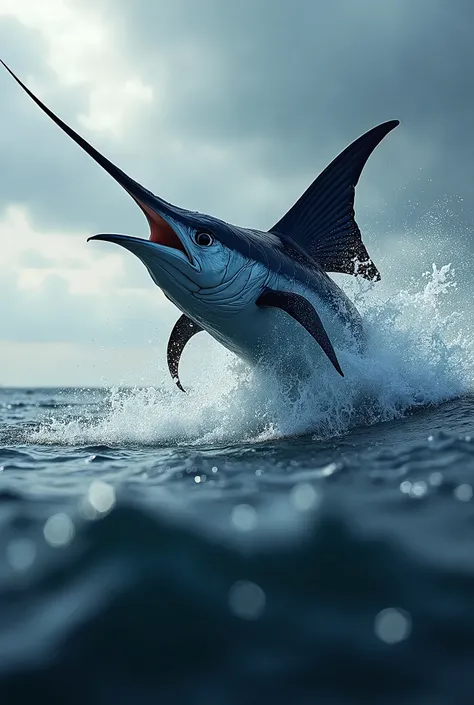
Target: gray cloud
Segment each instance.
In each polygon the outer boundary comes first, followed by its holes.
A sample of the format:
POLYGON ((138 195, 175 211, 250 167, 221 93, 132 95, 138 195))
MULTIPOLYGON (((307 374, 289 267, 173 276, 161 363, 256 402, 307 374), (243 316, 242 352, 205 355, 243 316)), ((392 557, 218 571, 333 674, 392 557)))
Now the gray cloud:
POLYGON ((471 195, 474 171, 463 150, 472 142, 473 97, 470 88, 474 67, 471 30, 474 8, 467 0, 422 0, 416 3, 405 0, 389 5, 373 0, 340 0, 331 4, 313 3, 303 0, 244 0, 239 3, 223 3, 218 0, 178 0, 174 3, 139 1, 133 4, 121 2, 123 40, 128 44, 130 55, 150 82, 164 68, 169 77, 170 92, 166 118, 177 132, 210 143, 250 148, 256 169, 274 181, 298 174, 302 183, 311 178, 347 143, 378 122, 398 116, 403 125, 372 158, 366 172, 373 189, 389 189, 408 184, 420 195, 419 168, 423 168, 426 181, 423 188, 435 197, 448 194, 471 195))
POLYGON ((0 285, 0 298, 2 306, 0 340, 5 341, 28 342, 72 342, 77 343, 95 341, 98 345, 103 344, 122 346, 141 346, 165 337, 171 330, 176 317, 171 307, 163 307, 161 294, 154 297, 146 296, 143 292, 129 289, 112 298, 106 294, 71 294, 67 282, 56 274, 48 274, 41 290, 29 289, 18 291, 16 277, 12 275, 3 276, 0 285))
MULTIPOLYGON (((268 228, 281 216, 320 171, 352 140, 379 122, 398 117, 402 125, 385 140, 370 159, 357 190, 356 210, 369 251, 377 262, 383 261, 382 274, 397 283, 437 262, 453 261, 464 277, 460 290, 470 296, 474 208, 474 137, 472 128, 474 109, 472 33, 474 6, 470 0, 399 0, 394 4, 371 0, 337 0, 321 4, 304 0, 243 0, 233 3, 220 0, 100 0, 76 0, 76 7, 101 8, 125 60, 145 82, 155 87, 156 103, 144 106, 134 128, 119 142, 103 133, 90 133, 78 124, 78 115, 87 111, 87 89, 60 85, 45 61, 45 46, 35 33, 10 20, 0 22, 2 55, 20 76, 42 84, 47 104, 127 172, 164 197, 187 208, 206 211, 240 224, 268 228)), ((146 222, 126 194, 34 106, 5 72, 0 77, 0 213, 10 202, 27 204, 37 227, 58 231, 146 233, 146 222)), ((138 264, 126 261, 126 280, 138 287, 147 275, 138 264)), ((130 335, 140 335, 131 318, 125 323, 130 335)), ((80 336, 93 336, 93 331, 84 324, 80 336)))
MULTIPOLYGON (((474 17, 474 7, 466 0, 422 0, 416 3, 406 0, 390 5, 373 0, 341 0, 330 4, 312 3, 307 0, 244 0, 238 3, 223 3, 218 0, 137 1, 132 3, 104 0, 100 7, 105 8, 126 56, 152 86, 164 74, 166 90, 155 109, 146 107, 133 146, 137 154, 101 138, 94 140, 107 154, 159 192, 189 206, 269 227, 312 179, 347 143, 378 122, 398 116, 403 124, 372 157, 360 187, 360 207, 370 210, 371 196, 384 198, 393 208, 392 219, 401 225, 407 216, 407 196, 424 208, 447 194, 471 199, 474 171, 466 151, 473 143, 471 126, 474 104, 470 87, 474 66, 470 28, 474 17), (260 203, 245 187, 258 176, 269 181, 276 196, 260 203), (224 161, 210 165, 201 154, 205 145, 223 150, 224 161), (182 141, 185 154, 180 156, 165 148, 170 135, 182 141)), ((17 138, 2 141, 0 155, 9 172, 8 188, 1 188, 4 201, 25 198, 45 221, 92 228, 103 221, 138 227, 139 221, 117 186, 60 134, 5 78, 1 86, 9 101, 8 117, 2 116, 3 134, 9 129, 17 138)), ((81 90, 54 87, 48 93, 48 102, 71 123, 85 102, 81 90)), ((32 48, 28 33, 28 52, 6 50, 18 71, 48 77, 39 59, 41 47, 32 48)))
POLYGON ((31 249, 23 251, 18 259, 18 263, 24 267, 28 268, 37 269, 45 269, 49 268, 54 267, 54 260, 45 256, 41 252, 31 249))
POLYGON ((474 221, 474 136, 472 128, 474 109, 472 32, 474 8, 470 0, 421 0, 416 3, 406 0, 390 4, 372 0, 339 0, 333 3, 313 3, 306 0, 244 0, 238 3, 223 3, 219 0, 177 0, 173 3, 138 0, 134 4, 104 0, 130 60, 148 83, 165 74, 164 107, 144 112, 142 124, 147 143, 147 159, 142 172, 158 191, 183 205, 208 211, 243 224, 269 228, 325 166, 355 137, 385 119, 400 118, 401 124, 374 153, 366 167, 357 190, 356 210, 370 252, 379 261, 388 245, 398 242, 400 253, 414 241, 418 242, 420 258, 405 260, 395 281, 436 261, 453 261, 469 278, 460 289, 469 290, 474 221), (179 135, 187 149, 187 163, 160 157, 161 134, 179 135), (223 162, 210 165, 198 157, 204 144, 224 150, 223 162), (165 176, 153 167, 162 160, 165 176), (255 184, 264 182, 261 192, 255 184))

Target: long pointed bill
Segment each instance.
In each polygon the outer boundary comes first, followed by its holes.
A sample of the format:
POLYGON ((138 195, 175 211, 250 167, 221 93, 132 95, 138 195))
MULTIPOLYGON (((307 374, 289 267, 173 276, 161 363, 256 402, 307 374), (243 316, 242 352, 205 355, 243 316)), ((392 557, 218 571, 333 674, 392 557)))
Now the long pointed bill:
MULTIPOLYGON (((57 116, 30 91, 27 87, 0 58, 0 61, 13 78, 30 97, 50 118, 58 126, 81 147, 90 156, 112 176, 132 197, 140 207, 146 216, 150 226, 150 241, 182 252, 190 258, 183 244, 173 229, 167 221, 165 217, 176 220, 185 217, 185 211, 170 204, 153 194, 131 178, 100 153, 91 145, 57 116)), ((95 239, 106 239, 105 235, 95 239)), ((112 236, 107 236, 111 241, 112 236)))

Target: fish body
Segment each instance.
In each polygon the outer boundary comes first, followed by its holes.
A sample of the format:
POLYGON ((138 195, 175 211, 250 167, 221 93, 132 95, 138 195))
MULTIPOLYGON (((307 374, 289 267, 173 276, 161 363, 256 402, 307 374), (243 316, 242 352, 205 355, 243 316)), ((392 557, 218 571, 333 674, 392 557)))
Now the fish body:
POLYGON ((171 333, 167 350, 168 368, 179 388, 183 390, 179 377, 179 360, 188 341, 197 333, 206 331, 225 347, 250 364, 273 369, 285 377, 304 378, 317 366, 331 365, 335 373, 344 376, 336 351, 363 346, 364 332, 362 320, 356 308, 327 272, 336 272, 361 276, 374 280, 380 279, 380 274, 366 251, 354 214, 355 187, 368 157, 383 138, 400 123, 393 120, 374 127, 350 145, 320 174, 288 212, 268 231, 242 228, 209 215, 187 210, 171 204, 142 186, 117 167, 51 111, 4 65, 11 75, 41 109, 119 183, 142 209, 150 225, 149 240, 118 234, 101 234, 88 239, 115 243, 130 251, 144 263, 153 281, 182 313, 171 333))

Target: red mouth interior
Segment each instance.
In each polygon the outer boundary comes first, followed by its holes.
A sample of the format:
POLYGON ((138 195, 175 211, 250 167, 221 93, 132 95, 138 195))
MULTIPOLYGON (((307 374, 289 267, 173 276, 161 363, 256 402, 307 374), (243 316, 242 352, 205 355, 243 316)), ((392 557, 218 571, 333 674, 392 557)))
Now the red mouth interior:
POLYGON ((157 213, 144 204, 139 201, 136 201, 145 214, 149 223, 151 229, 149 240, 152 242, 179 250, 188 256, 188 255, 182 243, 170 225, 157 213))

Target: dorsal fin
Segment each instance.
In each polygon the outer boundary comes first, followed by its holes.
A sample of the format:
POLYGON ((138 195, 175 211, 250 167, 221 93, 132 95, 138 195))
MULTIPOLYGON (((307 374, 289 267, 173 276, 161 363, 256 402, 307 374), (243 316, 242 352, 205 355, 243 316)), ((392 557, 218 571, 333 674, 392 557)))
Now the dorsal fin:
POLYGON ((370 259, 362 240, 359 228, 355 220, 354 205, 355 187, 368 157, 384 137, 400 123, 397 119, 379 125, 360 137, 349 146, 321 173, 300 198, 278 223, 271 228, 270 232, 291 238, 301 246, 327 271, 362 275, 369 279, 380 279, 380 274, 370 259))

